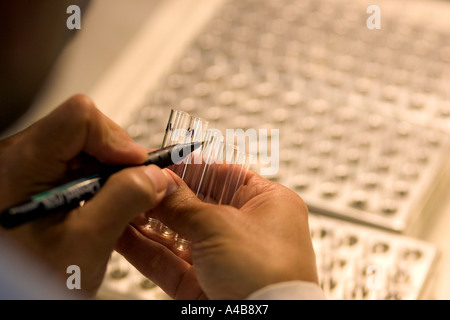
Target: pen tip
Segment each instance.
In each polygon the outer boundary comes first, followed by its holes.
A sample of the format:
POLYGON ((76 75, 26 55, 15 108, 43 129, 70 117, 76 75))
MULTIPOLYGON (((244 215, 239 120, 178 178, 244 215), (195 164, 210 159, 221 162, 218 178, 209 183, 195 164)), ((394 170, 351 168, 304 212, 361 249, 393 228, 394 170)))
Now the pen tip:
POLYGON ((203 146, 204 142, 205 141, 200 141, 196 142, 193 142, 192 147, 193 151, 194 150, 200 147, 201 146, 203 146))

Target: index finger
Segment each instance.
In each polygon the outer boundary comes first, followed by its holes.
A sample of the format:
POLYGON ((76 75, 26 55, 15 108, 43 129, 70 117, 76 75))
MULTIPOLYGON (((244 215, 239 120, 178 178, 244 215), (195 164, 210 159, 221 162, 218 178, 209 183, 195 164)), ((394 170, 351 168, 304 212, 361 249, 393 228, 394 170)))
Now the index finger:
POLYGON ((151 280, 170 296, 176 299, 198 299, 203 293, 198 284, 193 266, 177 256, 171 251, 163 245, 149 239, 138 230, 132 226, 128 226, 117 243, 116 250, 121 254, 135 267, 145 276, 151 280))

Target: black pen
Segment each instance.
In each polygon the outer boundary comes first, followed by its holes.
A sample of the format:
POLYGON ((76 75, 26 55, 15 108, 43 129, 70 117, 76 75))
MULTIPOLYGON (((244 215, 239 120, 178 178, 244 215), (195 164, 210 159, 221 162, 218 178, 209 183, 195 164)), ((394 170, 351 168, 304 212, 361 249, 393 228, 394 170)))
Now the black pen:
MULTIPOLYGON (((111 175, 123 169, 136 166, 111 166, 101 172, 63 185, 33 196, 25 202, 5 210, 0 215, 0 224, 5 228, 12 228, 45 216, 53 212, 61 210, 70 210, 79 206, 81 201, 86 201, 92 198, 101 188, 111 175)), ((172 145, 149 153, 146 161, 138 166, 154 164, 161 168, 165 168, 181 161, 204 143, 200 142, 192 142, 194 143, 172 145)))

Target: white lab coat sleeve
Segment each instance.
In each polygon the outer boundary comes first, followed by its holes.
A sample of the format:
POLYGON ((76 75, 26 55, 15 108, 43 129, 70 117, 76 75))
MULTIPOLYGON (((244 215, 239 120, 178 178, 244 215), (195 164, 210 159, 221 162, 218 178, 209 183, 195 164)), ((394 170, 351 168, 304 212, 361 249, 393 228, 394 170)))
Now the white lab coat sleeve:
POLYGON ((247 297, 247 300, 325 300, 326 298, 324 293, 320 287, 316 284, 312 282, 298 281, 288 281, 269 285, 258 290, 254 292, 247 297))

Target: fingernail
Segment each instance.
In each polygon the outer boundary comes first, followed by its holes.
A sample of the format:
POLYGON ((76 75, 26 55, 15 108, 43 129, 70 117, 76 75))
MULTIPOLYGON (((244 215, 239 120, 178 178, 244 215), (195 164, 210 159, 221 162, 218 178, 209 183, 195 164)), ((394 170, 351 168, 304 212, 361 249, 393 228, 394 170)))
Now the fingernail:
POLYGON ((145 173, 149 176, 153 183, 156 191, 158 193, 162 192, 167 189, 168 184, 168 180, 166 177, 165 173, 158 167, 154 165, 150 165, 145 168, 145 173))
POLYGON ((172 176, 170 172, 167 170, 162 170, 162 171, 166 177, 167 181, 167 183, 166 196, 172 194, 179 186, 172 176))

